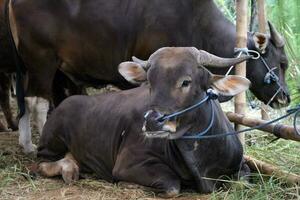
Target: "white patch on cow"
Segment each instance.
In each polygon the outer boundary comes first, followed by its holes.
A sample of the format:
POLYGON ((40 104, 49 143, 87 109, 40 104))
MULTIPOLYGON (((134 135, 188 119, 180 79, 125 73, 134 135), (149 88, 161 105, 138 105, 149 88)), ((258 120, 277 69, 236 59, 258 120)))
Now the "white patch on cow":
POLYGON ((176 122, 171 122, 169 121, 165 123, 162 129, 164 131, 175 133, 177 128, 176 122))
POLYGON ((198 141, 195 141, 193 147, 194 145, 193 151, 196 151, 197 150, 199 145, 198 141))
POLYGON ((25 114, 20 118, 19 125, 19 143, 24 149, 24 153, 31 153, 35 151, 36 147, 34 144, 32 144, 31 136, 30 117, 32 113, 33 120, 36 124, 39 133, 41 136, 43 127, 47 119, 47 114, 49 107, 49 102, 46 100, 42 98, 38 97, 26 97, 25 100, 25 114))
POLYGON ((32 144, 31 136, 30 117, 30 111, 28 105, 27 99, 25 99, 25 114, 20 118, 18 128, 19 126, 19 143, 24 149, 24 153, 26 154, 34 152, 36 148, 36 146, 32 144))
POLYGON ((33 112, 34 122, 35 122, 38 129, 39 134, 41 135, 42 133, 43 128, 47 119, 47 115, 49 108, 49 104, 48 100, 41 98, 36 98, 35 103, 32 110, 33 112))

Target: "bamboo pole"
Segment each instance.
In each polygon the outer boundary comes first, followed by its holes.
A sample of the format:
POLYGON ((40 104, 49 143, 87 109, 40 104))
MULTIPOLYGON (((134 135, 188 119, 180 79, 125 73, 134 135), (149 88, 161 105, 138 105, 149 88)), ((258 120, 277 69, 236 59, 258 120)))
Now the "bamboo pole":
MULTIPOLYGON (((236 3, 237 16, 236 27, 236 37, 237 35, 236 47, 240 48, 244 48, 247 47, 247 29, 248 25, 247 20, 248 4, 248 0, 237 0, 236 3)), ((244 92, 236 96, 235 97, 235 112, 240 114, 244 114, 245 113, 246 101, 246 96, 245 92, 244 92)), ((235 74, 241 76, 246 77, 246 62, 245 62, 238 64, 235 69, 235 74)), ((244 134, 240 134, 239 137, 243 145, 245 142, 244 134)), ((241 129, 241 127, 239 124, 235 124, 236 131, 241 129)))
POLYGON ((300 176, 295 174, 283 171, 277 167, 273 165, 258 160, 249 156, 244 156, 246 162, 251 169, 259 172, 260 173, 265 174, 270 176, 274 176, 278 178, 283 179, 286 183, 291 184, 300 184, 300 176))
MULTIPOLYGON (((265 0, 257 0, 258 8, 258 20, 259 32, 264 33, 266 33, 266 23, 267 25, 266 19, 265 2, 265 0)), ((261 116, 263 120, 269 120, 270 118, 267 112, 268 112, 269 109, 268 106, 263 103, 262 102, 261 109, 261 116)))
MULTIPOLYGON (((293 126, 290 126, 278 124, 271 124, 259 129, 260 130, 270 133, 271 133, 276 136, 283 139, 290 140, 299 141, 300 143, 300 135, 298 135, 295 131, 293 126)), ((260 125, 267 123, 267 121, 258 119, 254 119, 248 118, 243 115, 234 113, 232 112, 227 112, 226 114, 229 120, 232 122, 236 123, 241 124, 248 127, 252 127, 260 125)))

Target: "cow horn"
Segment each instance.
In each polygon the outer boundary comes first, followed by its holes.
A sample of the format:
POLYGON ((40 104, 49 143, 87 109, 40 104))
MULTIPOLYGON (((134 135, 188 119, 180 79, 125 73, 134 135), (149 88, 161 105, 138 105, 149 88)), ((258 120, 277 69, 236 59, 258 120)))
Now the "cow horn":
POLYGON ((270 32, 271 38, 273 41, 276 47, 280 48, 284 46, 285 44, 285 42, 283 38, 276 29, 270 21, 268 21, 269 28, 270 32))
POLYGON ((147 68, 148 62, 149 61, 145 61, 138 58, 134 56, 132 56, 132 61, 139 64, 145 69, 147 68))
POLYGON ((228 67, 237 64, 246 60, 252 57, 253 56, 247 55, 243 55, 238 58, 222 58, 209 53, 203 50, 199 50, 198 55, 198 64, 201 65, 209 67, 218 67, 216 68, 228 67))

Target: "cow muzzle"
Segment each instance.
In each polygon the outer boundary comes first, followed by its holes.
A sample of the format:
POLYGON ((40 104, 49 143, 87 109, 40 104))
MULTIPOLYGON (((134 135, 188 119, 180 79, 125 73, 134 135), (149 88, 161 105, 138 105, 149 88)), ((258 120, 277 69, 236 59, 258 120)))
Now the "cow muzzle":
POLYGON ((142 130, 146 136, 147 137, 152 138, 156 137, 157 138, 162 138, 167 137, 171 134, 176 132, 177 128, 177 121, 176 117, 167 120, 163 120, 164 115, 159 112, 157 112, 153 110, 148 110, 144 116, 145 121, 143 126, 142 130))
POLYGON ((291 101, 290 95, 287 93, 289 92, 281 91, 274 99, 270 104, 271 107, 277 109, 281 109, 279 108, 285 107, 289 105, 291 101))

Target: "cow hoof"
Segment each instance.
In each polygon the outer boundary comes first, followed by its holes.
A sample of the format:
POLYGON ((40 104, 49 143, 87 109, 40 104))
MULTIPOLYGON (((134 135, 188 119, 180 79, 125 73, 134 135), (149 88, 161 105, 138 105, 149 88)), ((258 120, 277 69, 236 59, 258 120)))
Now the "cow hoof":
POLYGON ((79 170, 78 166, 74 163, 73 162, 69 162, 65 164, 64 164, 62 168, 62 175, 63 179, 66 184, 71 184, 75 182, 79 179, 79 170))
POLYGON ((32 145, 24 145, 25 146, 22 145, 20 146, 23 146, 23 150, 24 154, 29 155, 35 155, 37 151, 37 146, 34 144, 30 144, 32 145))
POLYGON ((163 193, 159 193, 158 196, 164 198, 174 198, 179 196, 180 192, 180 190, 176 188, 173 187, 173 188, 168 189, 167 191, 163 193))

